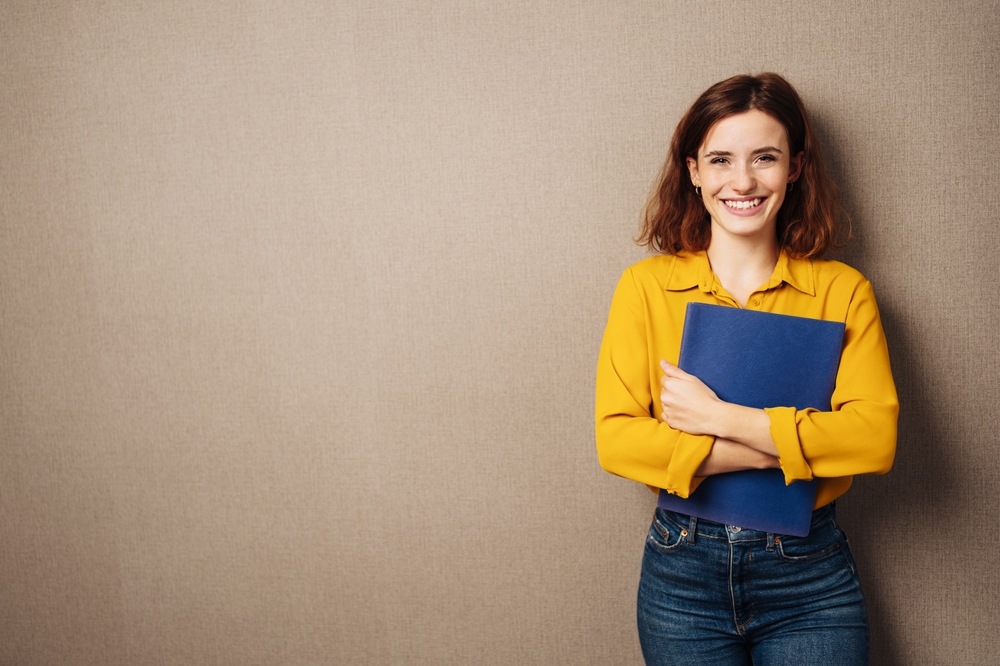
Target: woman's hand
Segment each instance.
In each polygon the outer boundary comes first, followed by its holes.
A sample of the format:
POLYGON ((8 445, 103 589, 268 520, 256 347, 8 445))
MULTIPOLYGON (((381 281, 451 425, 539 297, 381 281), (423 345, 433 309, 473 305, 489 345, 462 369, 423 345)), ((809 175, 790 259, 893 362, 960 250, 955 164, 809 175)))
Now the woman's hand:
POLYGON ((662 412, 661 419, 674 429, 696 435, 721 435, 713 427, 713 421, 726 404, 718 398, 714 392, 698 378, 661 359, 660 365, 664 372, 661 382, 660 398, 662 412))
POLYGON ((673 428, 694 435, 707 435, 729 439, 776 458, 779 453, 770 433, 770 418, 764 410, 746 407, 721 400, 714 392, 698 378, 662 360, 660 364, 664 372, 661 382, 661 419, 673 428))

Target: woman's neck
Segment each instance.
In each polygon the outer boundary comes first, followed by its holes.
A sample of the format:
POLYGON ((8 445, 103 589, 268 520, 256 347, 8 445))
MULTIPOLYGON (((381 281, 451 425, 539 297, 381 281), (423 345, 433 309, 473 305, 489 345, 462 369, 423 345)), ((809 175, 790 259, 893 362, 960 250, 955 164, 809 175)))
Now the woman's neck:
POLYGON ((707 251, 712 270, 726 291, 736 299, 740 306, 744 306, 752 293, 770 279, 780 254, 780 249, 776 240, 743 239, 719 238, 720 234, 714 234, 707 251))

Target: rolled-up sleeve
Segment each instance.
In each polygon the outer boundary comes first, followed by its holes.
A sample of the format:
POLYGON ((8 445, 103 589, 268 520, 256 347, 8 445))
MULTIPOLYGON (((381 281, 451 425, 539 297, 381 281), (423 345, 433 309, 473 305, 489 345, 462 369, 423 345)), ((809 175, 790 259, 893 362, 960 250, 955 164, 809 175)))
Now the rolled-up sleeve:
POLYGON ((798 410, 788 407, 766 409, 770 419, 770 432, 779 452, 779 460, 787 483, 802 479, 844 477, 860 474, 882 474, 889 471, 895 455, 898 408, 898 400, 891 372, 886 341, 871 285, 865 280, 854 292, 847 312, 844 345, 831 404, 832 411, 798 410))
POLYGON ((600 466, 609 472, 687 498, 702 480, 694 474, 711 450, 714 440, 711 436, 693 435, 676 430, 657 418, 658 401, 654 401, 646 320, 648 311, 630 270, 623 275, 616 289, 600 351, 597 370, 595 431, 600 466))

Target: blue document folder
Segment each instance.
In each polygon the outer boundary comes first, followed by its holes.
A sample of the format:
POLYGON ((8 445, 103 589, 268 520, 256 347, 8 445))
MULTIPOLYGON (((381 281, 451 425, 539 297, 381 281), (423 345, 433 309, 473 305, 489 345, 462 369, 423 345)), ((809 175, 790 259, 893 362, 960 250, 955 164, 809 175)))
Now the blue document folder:
MULTIPOLYGON (((844 323, 769 313, 701 303, 688 303, 680 352, 679 367, 702 380, 724 401, 757 408, 778 407, 812 408, 829 412, 842 348, 845 327, 844 323)), ((686 499, 660 491, 658 505, 663 508, 721 523, 785 535, 808 536, 816 490, 815 481, 798 481, 786 486, 781 469, 742 471, 710 476, 686 499)))

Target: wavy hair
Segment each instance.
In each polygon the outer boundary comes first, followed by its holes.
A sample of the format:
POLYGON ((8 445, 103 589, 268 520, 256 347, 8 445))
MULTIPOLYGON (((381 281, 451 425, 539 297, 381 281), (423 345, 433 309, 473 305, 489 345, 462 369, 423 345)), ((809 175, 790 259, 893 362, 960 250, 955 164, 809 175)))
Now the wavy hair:
POLYGON ((758 109, 774 118, 786 129, 791 156, 803 152, 804 162, 800 176, 778 212, 776 228, 779 246, 792 256, 800 258, 817 258, 830 250, 842 247, 851 237, 848 219, 840 204, 836 185, 825 171, 818 142, 803 102, 793 87, 780 74, 763 73, 755 76, 739 75, 714 84, 702 94, 685 114, 675 130, 667 157, 658 180, 643 210, 641 234, 636 242, 666 254, 707 249, 711 238, 711 220, 702 200, 691 185, 686 158, 697 158, 697 152, 710 128, 722 118, 758 109))

